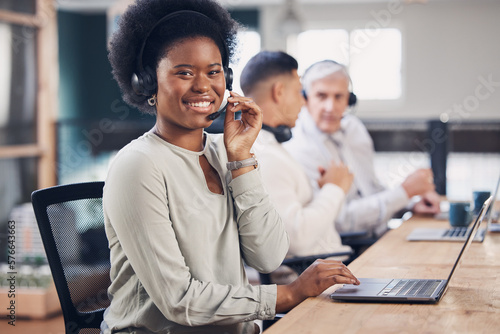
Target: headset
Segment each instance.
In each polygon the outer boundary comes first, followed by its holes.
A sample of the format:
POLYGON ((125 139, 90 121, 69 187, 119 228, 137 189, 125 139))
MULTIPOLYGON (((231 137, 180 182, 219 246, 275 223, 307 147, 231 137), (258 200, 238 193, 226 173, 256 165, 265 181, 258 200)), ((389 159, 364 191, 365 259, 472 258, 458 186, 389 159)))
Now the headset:
POLYGON ((270 132, 275 136, 276 140, 280 143, 286 142, 292 138, 292 132, 290 127, 285 125, 280 125, 276 127, 272 127, 265 124, 262 124, 262 129, 266 130, 270 132))
MULTIPOLYGON (((352 88, 352 82, 350 77, 345 66, 333 60, 325 60, 318 62, 320 63, 329 62, 333 64, 337 65, 344 69, 348 77, 349 83, 349 84, 352 88)), ((348 101, 348 105, 349 107, 353 107, 357 102, 357 97, 352 91, 352 89, 350 89, 348 101)), ((319 63, 316 63, 312 65, 307 69, 306 70, 302 76, 304 78, 310 69, 317 65, 319 63)), ((302 93, 304 98, 307 102, 307 95, 305 90, 303 88, 302 93)))
MULTIPOLYGON (((156 93, 157 87, 157 82, 155 70, 148 68, 145 69, 143 65, 143 53, 147 42, 154 29, 158 27, 161 24, 181 15, 192 15, 207 19, 213 22, 213 20, 207 16, 199 12, 190 10, 181 10, 168 14, 160 19, 149 31, 142 44, 137 59, 137 71, 132 74, 131 83, 132 88, 136 95, 149 97, 156 93)), ((223 69, 225 77, 226 86, 226 90, 232 91, 233 73, 232 69, 229 66, 229 51, 226 42, 221 33, 217 31, 219 35, 224 51, 222 55, 223 69)), ((225 106, 223 101, 221 108, 215 113, 209 115, 209 118, 213 120, 221 114, 222 110, 226 108, 227 104, 227 93, 225 96, 225 106)))

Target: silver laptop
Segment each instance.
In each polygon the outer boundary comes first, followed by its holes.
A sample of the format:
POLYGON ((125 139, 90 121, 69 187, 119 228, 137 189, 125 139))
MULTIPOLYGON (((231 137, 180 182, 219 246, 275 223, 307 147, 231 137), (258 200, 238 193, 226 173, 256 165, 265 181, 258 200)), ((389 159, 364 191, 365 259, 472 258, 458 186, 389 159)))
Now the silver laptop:
MULTIPOLYGON (((466 238, 470 228, 464 227, 452 227, 450 228, 416 228, 407 236, 407 240, 412 241, 452 241, 463 242, 466 238)), ((473 239, 474 242, 483 242, 486 232, 486 228, 480 228, 475 235, 473 239)))
MULTIPOLYGON (((467 227, 450 227, 446 228, 416 228, 407 236, 407 240, 412 241, 450 241, 463 242, 466 238, 469 228, 467 227)), ((473 241, 476 242, 483 242, 486 234, 487 228, 480 228, 475 235, 473 241)), ((487 212, 491 214, 492 209, 487 212)), ((446 217, 446 221, 450 218, 446 217)), ((485 220, 488 221, 488 216, 485 220)), ((493 195, 493 200, 495 197, 493 195)), ((490 224, 488 222, 488 227, 490 224)))
POLYGON ((343 301, 368 302, 418 303, 435 303, 439 301, 444 294, 465 250, 469 247, 472 242, 473 236, 477 231, 492 201, 492 197, 490 197, 484 203, 478 216, 469 231, 462 247, 447 279, 387 279, 359 278, 361 284, 357 286, 353 285, 345 285, 330 295, 331 299, 343 301))

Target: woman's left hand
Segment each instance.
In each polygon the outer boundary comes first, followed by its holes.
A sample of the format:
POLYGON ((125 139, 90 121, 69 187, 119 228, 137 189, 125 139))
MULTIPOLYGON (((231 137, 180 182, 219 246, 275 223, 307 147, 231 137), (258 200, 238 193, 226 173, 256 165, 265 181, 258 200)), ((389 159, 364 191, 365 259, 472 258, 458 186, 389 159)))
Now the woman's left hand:
POLYGON ((256 139, 262 126, 262 111, 258 105, 250 98, 242 96, 232 91, 231 95, 228 99, 228 105, 226 112, 224 123, 224 142, 228 156, 228 161, 238 161, 246 159, 250 157, 250 150, 256 139), (234 116, 237 111, 241 111, 241 119, 235 120, 234 116))

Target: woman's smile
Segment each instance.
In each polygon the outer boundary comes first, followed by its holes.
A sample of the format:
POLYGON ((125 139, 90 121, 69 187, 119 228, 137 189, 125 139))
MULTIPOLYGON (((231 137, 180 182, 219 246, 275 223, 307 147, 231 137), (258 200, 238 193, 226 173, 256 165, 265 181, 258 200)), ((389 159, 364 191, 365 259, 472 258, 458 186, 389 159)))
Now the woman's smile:
POLYGON ((214 111, 213 104, 214 106, 213 99, 209 100, 203 99, 201 100, 183 101, 184 105, 195 112, 202 113, 210 113, 214 111))

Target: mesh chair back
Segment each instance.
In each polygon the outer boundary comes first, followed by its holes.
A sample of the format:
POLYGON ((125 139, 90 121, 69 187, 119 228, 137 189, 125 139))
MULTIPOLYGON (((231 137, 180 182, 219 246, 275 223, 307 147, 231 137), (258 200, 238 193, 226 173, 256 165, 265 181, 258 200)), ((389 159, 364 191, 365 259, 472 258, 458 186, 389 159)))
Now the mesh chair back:
POLYGON ((32 193, 32 203, 46 253, 62 309, 67 334, 81 334, 100 333, 100 324, 103 318, 103 311, 109 304, 107 289, 110 284, 109 272, 110 266, 108 243, 104 229, 104 221, 102 207, 102 195, 104 182, 91 182, 76 184, 64 185, 38 190, 32 193))

